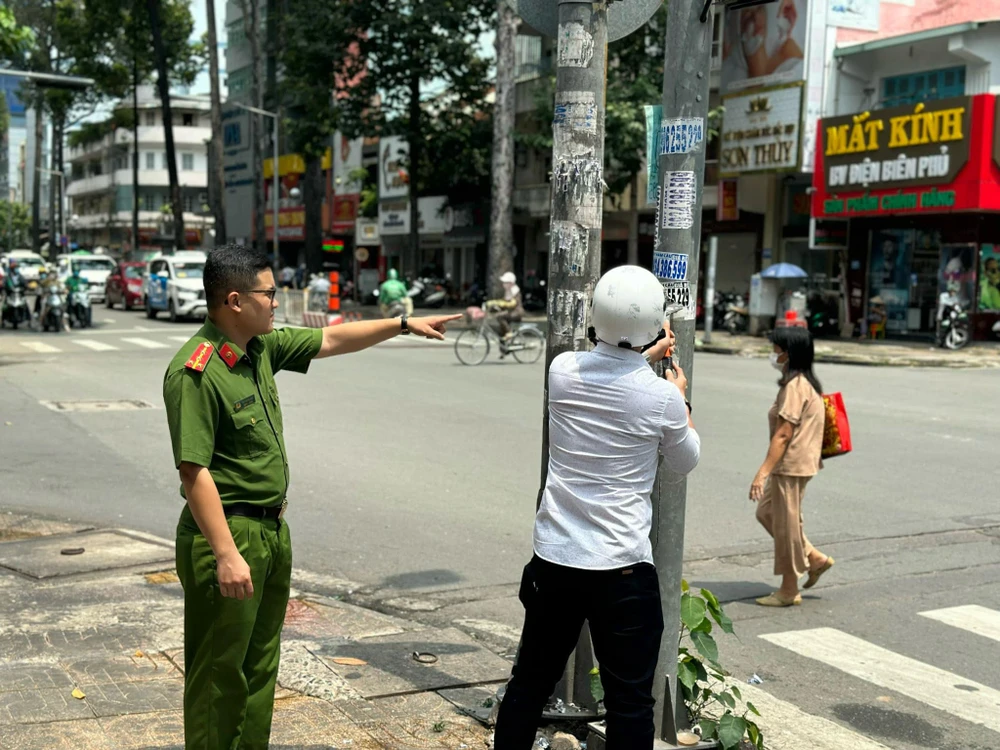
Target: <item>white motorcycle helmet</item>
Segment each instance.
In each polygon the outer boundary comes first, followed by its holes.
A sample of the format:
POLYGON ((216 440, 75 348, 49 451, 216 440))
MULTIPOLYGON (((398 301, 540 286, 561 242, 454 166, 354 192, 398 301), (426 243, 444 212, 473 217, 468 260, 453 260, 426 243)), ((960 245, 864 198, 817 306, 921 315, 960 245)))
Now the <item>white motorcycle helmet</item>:
POLYGON ((654 342, 661 333, 665 317, 665 296, 661 282, 649 271, 638 266, 627 265, 614 268, 601 277, 594 290, 592 306, 592 325, 597 339, 611 345, 626 348, 638 348, 654 342))

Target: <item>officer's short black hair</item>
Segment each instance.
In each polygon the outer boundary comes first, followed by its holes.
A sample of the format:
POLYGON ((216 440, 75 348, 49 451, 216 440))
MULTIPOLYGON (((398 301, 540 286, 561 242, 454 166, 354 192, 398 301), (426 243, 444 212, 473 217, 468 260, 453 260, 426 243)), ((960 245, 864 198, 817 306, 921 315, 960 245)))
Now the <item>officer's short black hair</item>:
POLYGON ((233 291, 244 292, 255 288, 260 272, 270 268, 270 263, 266 255, 254 249, 235 243, 230 243, 213 249, 208 255, 203 277, 207 305, 209 309, 217 309, 223 305, 229 293, 233 291))

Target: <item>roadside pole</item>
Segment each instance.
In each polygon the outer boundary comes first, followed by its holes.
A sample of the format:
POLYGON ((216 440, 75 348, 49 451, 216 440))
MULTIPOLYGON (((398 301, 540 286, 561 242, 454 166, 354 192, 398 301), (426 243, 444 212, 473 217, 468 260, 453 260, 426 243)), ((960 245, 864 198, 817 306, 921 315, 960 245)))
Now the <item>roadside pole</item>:
MULTIPOLYGON (((667 0, 668 14, 665 43, 665 67, 659 164, 659 183, 653 271, 663 282, 668 302, 685 305, 671 318, 676 336, 675 360, 684 370, 688 379, 687 396, 690 400, 694 373, 693 362, 705 149, 706 122, 709 106, 709 79, 712 25, 708 4, 692 0, 667 0)), ((661 462, 652 496, 654 516, 652 539, 654 561, 658 571, 665 627, 654 682, 656 737, 675 745, 678 726, 686 721, 685 709, 677 688, 676 670, 680 617, 680 590, 683 565, 686 480, 667 471, 661 462)))
MULTIPOLYGON (((549 450, 548 370, 554 358, 565 351, 582 351, 588 349, 587 325, 590 300, 601 271, 601 245, 607 44, 607 7, 604 0, 558 0, 558 41, 551 188, 548 325, 543 411, 543 438, 541 454, 541 481, 536 507, 540 503, 547 477, 549 450)), ((589 688, 589 669, 594 665, 588 627, 584 627, 574 654, 556 691, 556 696, 581 707, 594 707, 589 688)))
POLYGON ((708 264, 706 271, 706 287, 704 297, 704 334, 703 339, 704 343, 711 343, 711 338, 714 325, 714 312, 715 282, 718 246, 718 238, 715 234, 709 238, 708 264))

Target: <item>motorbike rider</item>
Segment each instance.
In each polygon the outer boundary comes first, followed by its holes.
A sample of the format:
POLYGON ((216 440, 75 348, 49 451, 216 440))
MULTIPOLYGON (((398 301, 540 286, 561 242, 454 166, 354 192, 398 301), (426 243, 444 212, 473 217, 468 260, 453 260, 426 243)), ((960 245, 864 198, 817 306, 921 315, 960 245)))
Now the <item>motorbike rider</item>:
POLYGON ((66 286, 67 294, 72 294, 76 292, 82 292, 86 293, 89 289, 89 282, 81 274, 79 267, 74 264, 72 270, 70 277, 66 280, 66 286))
POLYGON ((4 281, 3 287, 6 294, 19 289, 23 292, 26 285, 23 277, 20 272, 17 261, 12 259, 9 263, 8 272, 4 281))
POLYGON ((397 270, 393 268, 388 271, 386 281, 380 286, 379 295, 379 306, 384 317, 389 317, 389 307, 398 302, 403 305, 405 314, 409 316, 413 314, 413 301, 408 294, 408 290, 405 284, 399 280, 397 270))
POLYGON ((496 317, 503 342, 508 341, 513 336, 511 324, 522 321, 524 311, 521 291, 518 286, 515 274, 511 272, 505 272, 500 278, 504 293, 503 299, 493 299, 486 302, 487 310, 497 311, 496 317))
POLYGON ((688 475, 698 464, 701 446, 685 398, 686 378, 681 368, 667 368, 661 379, 648 364, 664 357, 673 342, 665 326, 665 301, 662 283, 650 272, 637 266, 623 266, 610 270, 594 287, 591 336, 597 341, 594 351, 562 353, 552 361, 548 380, 550 453, 548 475, 534 525, 534 555, 523 571, 518 597, 526 610, 521 643, 497 719, 494 744, 495 750, 530 750, 542 712, 578 640, 584 620, 588 621, 605 693, 608 750, 652 750, 654 743, 654 708, 653 683, 663 626, 659 585, 650 538, 652 519, 651 493, 656 479, 659 454, 674 475, 688 475))
POLYGON ((36 297, 35 308, 37 319, 37 325, 39 330, 43 329, 48 310, 48 298, 51 293, 61 294, 62 286, 55 271, 50 272, 44 265, 39 272, 39 279, 38 296, 36 297))

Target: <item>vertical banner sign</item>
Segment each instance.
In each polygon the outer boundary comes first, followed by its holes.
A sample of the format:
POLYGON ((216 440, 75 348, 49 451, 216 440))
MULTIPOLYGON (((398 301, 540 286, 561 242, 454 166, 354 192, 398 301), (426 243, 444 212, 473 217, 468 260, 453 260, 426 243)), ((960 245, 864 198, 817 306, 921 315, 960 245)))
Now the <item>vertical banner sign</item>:
POLYGON ((646 200, 647 204, 656 205, 659 211, 657 195, 659 184, 659 169, 658 165, 659 147, 659 137, 661 128, 662 112, 662 105, 648 105, 644 107, 646 124, 646 154, 647 176, 647 191, 646 200))
POLYGON ((738 194, 738 180, 734 179, 720 179, 717 186, 718 196, 716 214, 716 221, 735 221, 739 220, 738 194))

